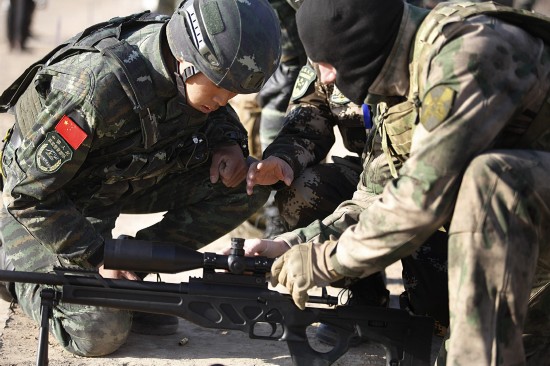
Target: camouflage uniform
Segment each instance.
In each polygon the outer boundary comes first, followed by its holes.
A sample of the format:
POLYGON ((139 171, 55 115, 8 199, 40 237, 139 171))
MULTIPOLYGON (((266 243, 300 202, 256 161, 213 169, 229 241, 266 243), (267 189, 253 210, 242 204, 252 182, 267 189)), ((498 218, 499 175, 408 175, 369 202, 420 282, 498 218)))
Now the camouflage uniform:
MULTIPOLYGON (((498 2, 503 5, 510 6, 520 9, 526 9, 531 10, 536 1, 536 0, 502 0, 498 2)), ((445 0, 407 0, 407 2, 413 5, 428 8, 430 9, 434 7, 445 0)), ((453 1, 457 2, 458 0, 446 0, 449 1, 453 1)), ((472 2, 481 2, 480 0, 472 2)))
MULTIPOLYGON (((316 80, 318 72, 309 64, 304 66, 298 78, 284 126, 276 139, 265 151, 264 158, 276 156, 284 160, 292 167, 295 178, 291 186, 279 190, 274 198, 288 227, 295 232, 279 236, 292 244, 313 240, 325 240, 330 234, 338 236, 349 226, 358 221, 358 215, 344 214, 338 207, 341 203, 352 198, 360 181, 360 174, 368 174, 363 180, 372 196, 381 193, 385 184, 391 177, 387 159, 382 150, 380 137, 371 126, 370 114, 364 118, 362 107, 350 101, 332 84, 326 85, 316 80), (333 157, 333 163, 323 162, 335 141, 334 126, 339 128, 345 148, 359 156, 333 157), (334 229, 329 232, 322 233, 325 225, 334 229)), ((403 279, 406 291, 403 306, 407 306, 419 314, 430 314, 436 318, 439 326, 436 334, 443 335, 448 324, 447 297, 447 269, 446 234, 438 231, 413 255, 403 259, 403 279)), ((394 158, 394 164, 399 166, 400 161, 394 158)), ((344 203, 344 212, 348 209, 344 203)))
POLYGON ((259 131, 260 141, 262 152, 273 141, 282 126, 295 81, 301 68, 306 62, 305 52, 297 34, 295 15, 295 11, 289 3, 285 0, 270 0, 271 5, 277 13, 280 22, 282 34, 282 51, 281 62, 273 75, 266 83, 257 96, 258 103, 262 110, 261 113, 259 131))
MULTIPOLYGON (((149 117, 141 119, 129 97, 120 66, 110 61, 107 52, 82 52, 42 68, 15 106, 16 125, 2 155, 3 189, 3 204, 0 214, 0 240, 16 271, 50 272, 54 266, 94 268, 101 262, 103 240, 109 238, 119 213, 146 213, 167 211, 161 222, 137 232, 137 238, 173 241, 195 250, 232 230, 263 205, 270 193, 266 190, 247 197, 244 182, 236 188, 227 188, 220 182, 212 185, 209 178, 210 152, 217 147, 230 144, 246 145, 246 133, 231 108, 221 108, 209 115, 203 114, 186 105, 186 100, 179 91, 168 61, 173 59, 165 43, 165 23, 145 24, 120 36, 136 49, 124 61, 129 70, 145 60, 146 72, 132 81, 145 90, 154 90, 156 94, 148 110, 149 117)), ((98 356, 113 352, 125 341, 131 325, 131 314, 126 311, 61 303, 54 308, 50 330, 68 351, 79 355, 98 356)), ((39 319, 40 285, 16 284, 16 295, 21 308, 35 320, 39 319)))
POLYGON ((362 168, 359 156, 335 157, 335 163, 322 163, 335 142, 334 126, 339 126, 345 147, 351 152, 361 156, 365 145, 367 131, 365 127, 361 106, 352 103, 346 98, 332 85, 327 86, 317 81, 316 72, 309 64, 302 68, 293 93, 283 128, 277 138, 266 148, 263 157, 276 156, 287 162, 293 170, 295 179, 290 187, 279 190, 275 198, 279 210, 289 229, 304 227, 316 219, 324 217, 333 212, 339 203, 351 197, 356 188, 362 168))
MULTIPOLYGON (((414 252, 428 236, 449 221, 449 299, 451 318, 448 363, 454 365, 470 365, 525 364, 525 355, 531 364, 547 364, 550 350, 550 251, 549 212, 550 146, 549 130, 550 46, 519 27, 487 15, 475 15, 475 9, 492 8, 492 3, 476 4, 468 3, 455 8, 453 4, 441 4, 426 17, 424 10, 406 5, 401 28, 390 57, 369 90, 367 101, 379 103, 381 131, 389 152, 405 160, 397 178, 366 206, 363 199, 355 203, 363 206, 358 223, 340 236, 333 263, 338 273, 349 276, 367 276, 414 252), (462 21, 460 11, 474 9, 474 14, 462 21), (403 102, 396 105, 395 97, 403 102)), ((364 194, 369 198, 368 181, 363 181, 355 199, 364 194)), ((537 23, 532 18, 519 23, 525 28, 537 23)), ((352 203, 340 209, 358 210, 352 203)), ((548 23, 544 23, 539 29, 548 29, 548 23)))

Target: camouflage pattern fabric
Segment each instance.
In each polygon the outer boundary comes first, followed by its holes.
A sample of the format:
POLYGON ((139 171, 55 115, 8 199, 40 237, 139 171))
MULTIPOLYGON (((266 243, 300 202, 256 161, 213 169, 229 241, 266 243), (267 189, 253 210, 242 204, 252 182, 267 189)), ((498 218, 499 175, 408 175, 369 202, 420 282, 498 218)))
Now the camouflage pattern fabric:
MULTIPOLYGON (((265 151, 264 158, 273 155, 285 160, 293 168, 295 178, 291 186, 278 191, 275 198, 278 207, 289 228, 295 231, 279 236, 292 244, 313 240, 318 241, 328 240, 329 235, 339 236, 347 228, 358 221, 358 217, 363 205, 369 202, 369 196, 382 193, 383 187, 391 177, 386 156, 382 153, 381 140, 374 130, 366 129, 362 108, 351 102, 333 85, 325 85, 319 82, 314 68, 309 65, 304 67, 296 83, 284 127, 276 139, 265 151), (335 142, 334 126, 339 128, 345 147, 363 158, 348 156, 342 158, 333 156, 333 163, 323 163, 324 159, 335 142), (359 182, 360 191, 356 192, 359 182)), ((447 262, 446 233, 435 234, 416 252, 403 260, 403 279, 410 308, 419 314, 428 314, 436 318, 442 329, 438 334, 443 334, 448 325, 447 288, 447 262)), ((399 166, 400 162, 396 159, 395 164, 399 166)))
MULTIPOLYGON (((340 235, 334 265, 339 273, 349 276, 367 276, 416 251, 428 236, 449 222, 449 265, 451 333, 447 363, 454 365, 500 365, 525 364, 525 355, 534 360, 549 348, 550 322, 549 311, 540 305, 548 303, 548 282, 550 275, 548 239, 548 165, 550 161, 548 128, 537 137, 537 152, 528 145, 520 150, 517 144, 548 98, 550 86, 550 49, 542 41, 518 27, 485 15, 472 16, 465 21, 445 24, 444 33, 437 28, 420 42, 412 39, 420 23, 427 26, 434 25, 433 10, 425 20, 423 10, 406 6, 401 28, 392 55, 369 90, 369 97, 387 96, 386 101, 395 110, 411 104, 410 113, 416 113, 418 123, 414 125, 409 154, 400 155, 405 161, 394 180, 360 212, 359 222, 340 235), (427 58, 409 60, 412 46, 424 48, 422 52, 427 58), (421 66, 418 78, 409 78, 408 64, 421 66), (525 329, 526 334, 525 353, 521 335, 525 329), (395 104, 396 97, 404 103, 395 104)), ((444 14, 454 14, 446 3, 437 8, 444 14)), ((381 115, 378 123, 384 125, 386 115, 381 115)), ((394 136, 385 136, 392 145, 394 136)), ((447 21, 460 18, 446 16, 447 21)))
MULTIPOLYGON (((211 151, 217 147, 232 144, 246 145, 246 133, 232 109, 223 107, 207 116, 187 106, 162 56, 162 24, 153 24, 124 36, 127 43, 135 47, 136 53, 125 59, 129 69, 139 59, 147 56, 148 74, 139 75, 136 84, 150 82, 155 86, 156 99, 151 108, 151 121, 157 121, 156 143, 149 147, 144 147, 144 126, 119 78, 120 67, 99 53, 80 53, 42 68, 16 105, 17 130, 3 149, 2 170, 4 178, 3 205, 0 215, 0 233, 3 247, 17 270, 43 272, 50 272, 53 266, 94 268, 102 249, 103 239, 109 238, 119 213, 146 213, 167 211, 162 221, 137 233, 139 239, 171 240, 195 250, 230 231, 261 207, 269 195, 269 189, 258 189, 253 196, 247 196, 244 182, 236 188, 227 188, 222 183, 210 184, 209 172, 211 151)), ((54 309, 52 331, 61 344, 73 353, 90 357, 111 353, 124 342, 130 327, 130 313, 100 308, 61 304, 54 309)), ((24 311, 36 320, 39 313, 38 285, 17 284, 16 289, 18 301, 24 311)))
POLYGON ((259 135, 262 152, 273 141, 282 127, 294 84, 301 67, 306 63, 305 51, 298 36, 295 15, 295 11, 289 3, 285 0, 269 0, 271 5, 277 13, 281 27, 281 45, 282 49, 281 62, 275 72, 261 89, 257 96, 257 101, 262 110, 260 118, 259 135))
POLYGON ((281 215, 290 229, 306 226, 313 221, 331 214, 340 202, 350 198, 355 190, 362 167, 359 157, 337 158, 335 163, 322 163, 335 142, 334 126, 338 126, 343 133, 344 144, 348 150, 361 156, 365 145, 367 131, 364 125, 361 107, 352 103, 331 85, 327 87, 316 80, 316 73, 311 66, 305 66, 298 77, 284 125, 278 136, 267 148, 264 153, 264 158, 274 155, 284 160, 293 168, 295 178, 291 187, 280 190, 276 195, 275 199, 281 215))
MULTIPOLYGON (((503 5, 510 6, 520 9, 526 9, 531 10, 536 1, 537 0, 502 0, 498 2, 503 5)), ((444 0, 408 0, 406 1, 412 5, 432 9, 440 3, 444 0)), ((458 0, 446 0, 451 1, 458 2, 458 0)), ((475 0, 474 2, 482 2, 479 0, 475 0)))

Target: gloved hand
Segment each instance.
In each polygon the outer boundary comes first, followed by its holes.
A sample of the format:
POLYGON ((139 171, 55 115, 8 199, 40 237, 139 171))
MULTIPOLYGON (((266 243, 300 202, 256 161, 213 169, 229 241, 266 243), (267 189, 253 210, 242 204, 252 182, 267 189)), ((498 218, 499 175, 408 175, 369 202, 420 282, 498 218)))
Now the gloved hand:
POLYGON ((344 277, 335 272, 330 259, 330 255, 336 247, 337 242, 330 240, 323 243, 308 243, 296 245, 289 250, 275 261, 271 269, 271 285, 275 286, 280 283, 288 289, 295 303, 301 310, 305 310, 305 305, 309 297, 306 291, 315 286, 325 286, 344 277))

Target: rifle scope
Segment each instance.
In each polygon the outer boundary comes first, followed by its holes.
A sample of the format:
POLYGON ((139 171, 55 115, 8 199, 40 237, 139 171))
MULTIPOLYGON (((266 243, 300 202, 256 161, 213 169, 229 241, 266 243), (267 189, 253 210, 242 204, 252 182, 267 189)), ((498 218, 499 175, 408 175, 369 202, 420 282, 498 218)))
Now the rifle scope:
POLYGON ((207 252, 203 253, 192 249, 187 248, 180 244, 169 242, 163 242, 128 239, 105 239, 104 258, 104 267, 108 269, 128 270, 132 271, 153 273, 157 272, 164 273, 176 273, 200 268, 209 269, 218 269, 227 270, 235 274, 241 274, 245 272, 265 273, 269 272, 274 259, 259 256, 253 257, 244 257, 244 238, 231 238, 231 254, 223 255, 207 252))

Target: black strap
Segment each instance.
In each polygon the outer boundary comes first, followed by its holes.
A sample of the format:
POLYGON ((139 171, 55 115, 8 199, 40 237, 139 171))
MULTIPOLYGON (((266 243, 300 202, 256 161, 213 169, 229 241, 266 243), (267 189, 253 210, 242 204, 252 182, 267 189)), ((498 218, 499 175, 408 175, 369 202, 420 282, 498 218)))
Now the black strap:
POLYGON ((159 140, 158 123, 156 116, 153 112, 158 100, 153 84, 151 76, 144 58, 138 48, 129 44, 123 40, 118 40, 114 38, 106 38, 97 44, 96 48, 109 58, 110 61, 115 62, 118 67, 114 67, 114 72, 121 85, 133 104, 135 110, 139 115, 141 123, 142 137, 144 147, 149 148, 159 140))

